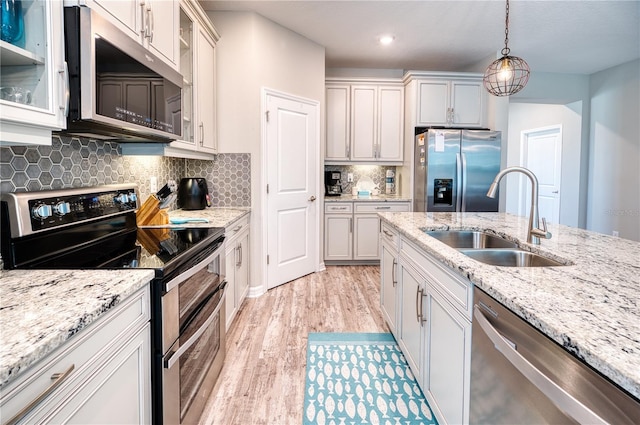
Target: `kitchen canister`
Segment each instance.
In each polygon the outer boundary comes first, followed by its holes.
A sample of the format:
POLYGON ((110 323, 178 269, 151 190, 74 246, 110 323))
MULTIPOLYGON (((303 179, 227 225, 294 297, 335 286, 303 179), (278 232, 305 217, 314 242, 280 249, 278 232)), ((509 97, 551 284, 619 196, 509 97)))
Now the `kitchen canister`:
POLYGON ((21 0, 0 0, 0 19, 1 25, 0 38, 5 41, 22 48, 25 48, 25 40, 24 21, 21 0))

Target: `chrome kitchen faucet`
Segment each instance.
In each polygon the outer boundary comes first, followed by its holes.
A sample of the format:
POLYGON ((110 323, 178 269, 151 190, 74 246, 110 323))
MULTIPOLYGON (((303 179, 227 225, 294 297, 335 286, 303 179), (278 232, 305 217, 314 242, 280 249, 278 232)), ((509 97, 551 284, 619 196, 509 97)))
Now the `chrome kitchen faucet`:
POLYGON ((550 239, 552 237, 551 233, 547 231, 547 226, 546 219, 542 218, 543 229, 539 229, 538 192, 538 181, 534 173, 528 169, 523 167, 513 166, 504 169, 499 172, 494 179, 487 193, 488 197, 493 198, 495 197, 500 180, 507 174, 513 172, 519 172, 524 174, 528 177, 532 184, 531 207, 529 218, 529 222, 527 239, 527 243, 540 244, 540 238, 550 239))

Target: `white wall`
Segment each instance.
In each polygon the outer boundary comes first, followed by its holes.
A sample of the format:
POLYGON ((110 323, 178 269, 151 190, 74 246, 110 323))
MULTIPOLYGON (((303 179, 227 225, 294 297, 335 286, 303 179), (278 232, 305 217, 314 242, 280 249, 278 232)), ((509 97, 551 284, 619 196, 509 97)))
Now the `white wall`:
MULTIPOLYGON (((579 227, 580 189, 580 164, 582 136, 581 131, 582 118, 581 113, 581 102, 575 102, 569 105, 511 103, 509 107, 509 114, 507 160, 507 166, 521 165, 521 136, 523 131, 557 125, 562 125, 562 167, 560 197, 560 223, 575 227, 579 227)), ((507 181, 506 190, 506 202, 505 211, 516 214, 518 213, 519 175, 510 174, 505 177, 507 181)), ((530 207, 530 202, 527 197, 526 212, 530 207)))
MULTIPOLYGON (((251 152, 251 189, 252 195, 250 296, 256 296, 266 291, 266 284, 263 280, 266 257, 262 230, 266 224, 263 220, 262 213, 265 203, 265 183, 262 179, 261 117, 261 88, 268 88, 320 102, 321 123, 324 121, 325 52, 323 47, 259 15, 249 12, 208 12, 209 16, 221 36, 218 46, 218 80, 217 117, 220 152, 251 152)), ((320 141, 324 139, 324 128, 321 127, 320 141)))
POLYGON ((617 230, 620 237, 640 241, 640 75, 640 60, 636 60, 592 75, 590 80, 591 106, 590 134, 589 143, 590 148, 587 229, 609 234, 617 230))

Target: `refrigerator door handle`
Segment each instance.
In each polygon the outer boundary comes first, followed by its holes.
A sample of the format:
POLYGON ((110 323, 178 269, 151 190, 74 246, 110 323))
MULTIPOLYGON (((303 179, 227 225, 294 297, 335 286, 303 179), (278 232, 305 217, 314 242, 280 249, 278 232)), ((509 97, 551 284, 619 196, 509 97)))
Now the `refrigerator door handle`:
POLYGON ((456 152, 456 207, 455 211, 460 213, 462 204, 462 175, 461 154, 456 152))
POLYGON ((467 162, 465 153, 461 153, 462 175, 462 180, 461 178, 462 186, 462 197, 460 201, 461 207, 457 210, 462 212, 466 212, 466 203, 467 181, 467 162))

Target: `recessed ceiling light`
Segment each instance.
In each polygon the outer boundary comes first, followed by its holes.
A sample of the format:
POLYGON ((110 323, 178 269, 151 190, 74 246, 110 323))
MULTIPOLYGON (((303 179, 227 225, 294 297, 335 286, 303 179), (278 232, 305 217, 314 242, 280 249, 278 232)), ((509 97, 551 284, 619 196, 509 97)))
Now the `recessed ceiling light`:
POLYGON ((380 44, 384 45, 388 45, 390 44, 394 41, 395 37, 391 35, 382 35, 384 36, 380 36, 379 39, 380 44))

